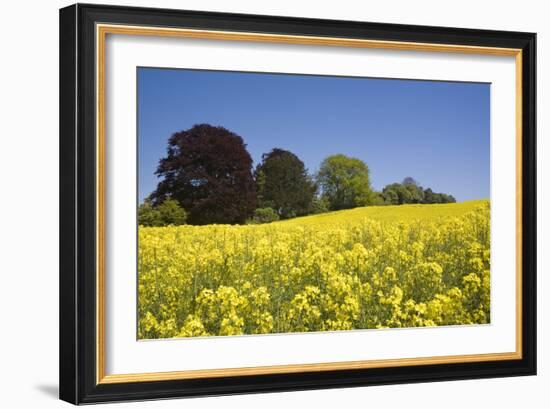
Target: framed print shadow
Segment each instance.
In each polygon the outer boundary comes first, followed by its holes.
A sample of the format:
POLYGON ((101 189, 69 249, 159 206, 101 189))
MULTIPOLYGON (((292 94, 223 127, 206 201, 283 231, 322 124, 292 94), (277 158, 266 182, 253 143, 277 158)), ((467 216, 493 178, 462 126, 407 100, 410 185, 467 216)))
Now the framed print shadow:
POLYGON ((536 374, 536 239, 535 74, 536 34, 526 33, 79 4, 60 9, 60 398, 74 404, 511 376, 536 374))

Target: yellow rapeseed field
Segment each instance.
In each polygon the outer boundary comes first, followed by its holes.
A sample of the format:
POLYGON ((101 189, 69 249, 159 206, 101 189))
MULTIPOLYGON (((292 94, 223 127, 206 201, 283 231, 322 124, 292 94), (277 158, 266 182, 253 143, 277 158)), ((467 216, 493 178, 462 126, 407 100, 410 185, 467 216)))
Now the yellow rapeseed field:
POLYGON ((139 227, 138 285, 139 311, 138 335, 140 339, 382 328, 489 323, 490 316, 490 203, 485 200, 455 204, 370 207, 321 214, 261 225, 232 226, 228 225, 148 227, 139 227))

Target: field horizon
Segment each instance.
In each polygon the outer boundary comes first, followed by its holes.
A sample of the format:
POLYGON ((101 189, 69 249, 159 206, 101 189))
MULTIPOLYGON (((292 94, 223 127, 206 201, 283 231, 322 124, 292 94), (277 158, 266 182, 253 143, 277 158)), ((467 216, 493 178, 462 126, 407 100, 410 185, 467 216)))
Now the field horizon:
POLYGON ((330 223, 333 217, 340 217, 350 221, 365 218, 381 221, 388 221, 395 222, 404 217, 409 221, 413 219, 424 220, 447 216, 459 216, 470 211, 476 206, 482 205, 486 203, 490 203, 490 199, 486 199, 470 200, 458 203, 428 204, 413 204, 391 205, 371 206, 357 207, 352 209, 348 209, 331 211, 319 214, 308 215, 285 220, 275 221, 269 224, 287 223, 292 224, 325 222, 330 223))

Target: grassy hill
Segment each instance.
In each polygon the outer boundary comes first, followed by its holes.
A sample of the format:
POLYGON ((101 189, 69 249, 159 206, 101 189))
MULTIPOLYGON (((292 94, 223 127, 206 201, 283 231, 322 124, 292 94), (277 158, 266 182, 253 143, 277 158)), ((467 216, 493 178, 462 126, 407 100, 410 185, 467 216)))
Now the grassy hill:
POLYGON ((453 217, 458 217, 471 211, 478 206, 490 202, 486 199, 459 203, 441 204, 414 204, 394 206, 379 206, 363 207, 347 210, 335 211, 316 215, 301 217, 283 221, 275 222, 279 224, 293 224, 306 225, 313 224, 317 225, 322 224, 336 224, 347 223, 369 219, 385 222, 407 221, 420 220, 435 220, 440 218, 453 217))

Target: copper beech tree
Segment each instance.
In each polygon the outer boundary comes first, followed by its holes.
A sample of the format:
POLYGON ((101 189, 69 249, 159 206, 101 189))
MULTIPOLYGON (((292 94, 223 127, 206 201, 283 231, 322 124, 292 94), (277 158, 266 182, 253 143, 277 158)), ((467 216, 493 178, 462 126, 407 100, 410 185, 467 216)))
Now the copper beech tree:
POLYGON ((156 173, 161 179, 151 197, 153 204, 161 204, 167 197, 175 200, 188 212, 187 223, 196 225, 213 224, 242 224, 251 216, 256 206, 255 184, 252 172, 252 159, 242 138, 238 135, 224 128, 200 123, 187 130, 174 133, 168 141, 167 156, 160 160, 156 173))

